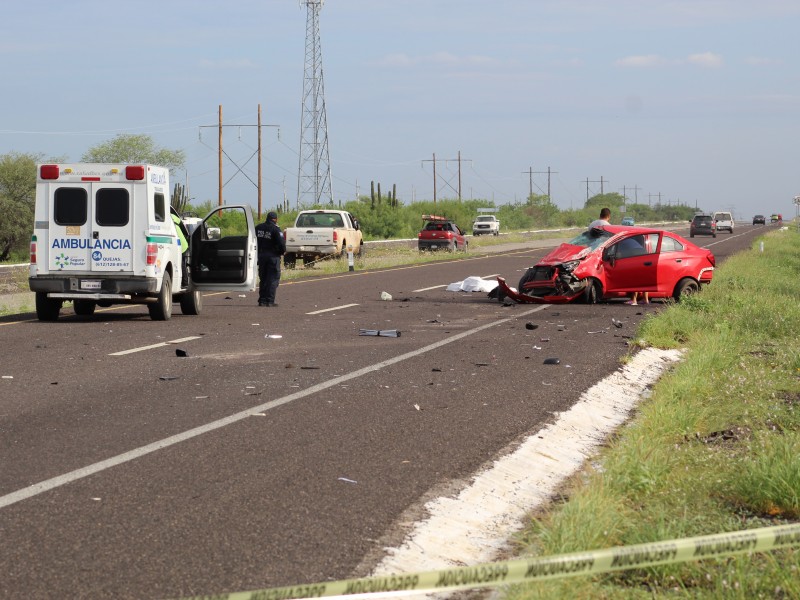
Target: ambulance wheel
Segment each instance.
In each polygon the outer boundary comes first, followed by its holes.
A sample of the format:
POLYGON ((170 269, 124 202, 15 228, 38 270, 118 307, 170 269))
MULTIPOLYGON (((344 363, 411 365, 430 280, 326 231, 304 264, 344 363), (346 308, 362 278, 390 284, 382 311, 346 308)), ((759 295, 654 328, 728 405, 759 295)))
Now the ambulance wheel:
POLYGON ((163 277, 161 289, 158 296, 157 302, 148 304, 148 308, 151 319, 157 321, 165 321, 171 319, 172 309, 172 285, 170 273, 165 272, 163 277))
POLYGON ((202 309, 202 295, 199 291, 195 290, 193 291, 189 291, 181 295, 180 300, 180 304, 181 310, 184 315, 199 315, 202 309))
POLYGON ((37 318, 42 321, 57 321, 62 304, 62 300, 48 298, 46 292, 36 292, 35 299, 37 318))
POLYGON ((73 300, 73 309, 76 315, 85 316, 91 316, 95 311, 96 303, 91 300, 73 300))

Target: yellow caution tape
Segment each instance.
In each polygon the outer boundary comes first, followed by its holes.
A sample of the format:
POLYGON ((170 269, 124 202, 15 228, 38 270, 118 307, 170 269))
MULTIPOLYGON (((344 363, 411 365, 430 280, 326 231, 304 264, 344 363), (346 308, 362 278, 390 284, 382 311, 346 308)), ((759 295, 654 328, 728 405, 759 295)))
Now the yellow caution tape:
POLYGON ((490 587, 581 575, 593 574, 754 552, 759 552, 800 545, 800 523, 688 538, 537 558, 520 559, 426 572, 356 579, 193 597, 197 599, 242 600, 278 600, 398 592, 429 592, 490 587))

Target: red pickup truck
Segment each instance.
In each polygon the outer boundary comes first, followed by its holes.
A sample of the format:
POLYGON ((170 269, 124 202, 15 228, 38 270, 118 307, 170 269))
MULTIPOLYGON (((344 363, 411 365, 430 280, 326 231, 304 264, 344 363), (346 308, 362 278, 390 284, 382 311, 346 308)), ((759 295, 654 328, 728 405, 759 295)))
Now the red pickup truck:
POLYGON ((433 215, 423 215, 422 217, 425 222, 423 229, 418 233, 418 247, 420 251, 444 249, 450 251, 460 250, 466 252, 468 243, 464 232, 452 221, 445 217, 433 215))

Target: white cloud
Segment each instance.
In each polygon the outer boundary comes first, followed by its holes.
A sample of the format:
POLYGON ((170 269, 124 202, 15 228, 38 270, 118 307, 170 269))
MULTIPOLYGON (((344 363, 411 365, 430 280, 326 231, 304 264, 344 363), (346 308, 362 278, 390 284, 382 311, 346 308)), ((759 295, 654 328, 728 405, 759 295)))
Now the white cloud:
POLYGON ((745 61, 746 64, 753 66, 772 66, 779 65, 783 63, 781 60, 761 57, 748 57, 745 61))
POLYGON ((427 65, 457 67, 486 67, 498 64, 498 61, 490 57, 483 55, 468 55, 460 56, 446 51, 442 51, 427 55, 410 56, 404 53, 399 53, 386 55, 375 63, 378 66, 404 68, 416 66, 423 66, 427 65))
POLYGON ((635 55, 616 60, 615 64, 622 67, 645 68, 662 66, 670 63, 669 61, 657 55, 635 55))
POLYGON ((723 66, 723 60, 722 56, 711 52, 704 52, 706 53, 693 54, 688 57, 688 62, 691 64, 703 67, 712 68, 717 68, 723 66))
POLYGON ((208 69, 222 69, 245 70, 254 69, 258 67, 254 62, 247 58, 242 58, 238 59, 219 59, 215 60, 209 59, 201 59, 198 64, 201 68, 208 69))
POLYGON ((616 60, 614 64, 619 67, 632 68, 649 68, 678 65, 687 64, 709 68, 714 68, 721 67, 724 63, 722 56, 710 52, 689 55, 686 59, 669 59, 655 54, 645 55, 633 55, 616 60))

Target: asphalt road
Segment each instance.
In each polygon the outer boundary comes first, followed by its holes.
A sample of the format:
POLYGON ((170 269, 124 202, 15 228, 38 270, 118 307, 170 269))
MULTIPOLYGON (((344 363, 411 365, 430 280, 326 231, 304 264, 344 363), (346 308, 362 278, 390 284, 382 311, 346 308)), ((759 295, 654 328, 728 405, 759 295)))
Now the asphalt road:
MULTIPOLYGON (((85 319, 65 310, 57 323, 37 322, 32 314, 0 318, 0 343, 4 347, 0 391, 0 598, 162 598, 298 584, 364 575, 424 498, 470 477, 480 467, 569 407, 586 389, 616 369, 638 321, 662 304, 634 307, 621 304, 507 307, 479 293, 447 293, 443 286, 470 276, 503 275, 512 283, 548 249, 516 248, 444 262, 286 282, 278 288, 278 308, 258 308, 255 294, 208 295, 201 316, 182 316, 177 306, 171 322, 152 322, 145 307, 111 307, 85 319), (400 337, 359 336, 360 328, 399 330, 400 337), (543 365, 546 357, 559 357, 561 365, 543 365), (625 323, 621 330, 611 326, 612 317, 625 323), (532 332, 524 326, 529 320, 540 326, 532 332), (380 300, 383 290, 392 295, 392 301, 380 300)), ((762 229, 741 225, 734 234, 692 240, 713 249, 719 261, 750 244, 762 229)))

